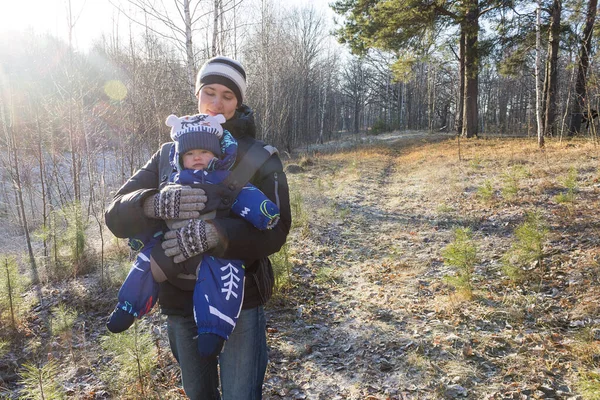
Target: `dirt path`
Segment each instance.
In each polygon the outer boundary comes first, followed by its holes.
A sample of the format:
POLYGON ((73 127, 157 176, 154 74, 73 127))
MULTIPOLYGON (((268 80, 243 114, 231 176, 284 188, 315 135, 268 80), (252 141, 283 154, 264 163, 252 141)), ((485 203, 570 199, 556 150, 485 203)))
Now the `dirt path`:
POLYGON ((290 283, 269 305, 269 340, 271 361, 265 387, 266 399, 518 399, 596 399, 600 389, 600 305, 600 242, 597 238, 600 191, 597 148, 586 142, 570 144, 552 143, 541 154, 533 141, 497 139, 470 141, 463 145, 461 162, 454 142, 436 143, 448 136, 417 134, 390 138, 386 141, 297 160, 304 170, 289 176, 295 220, 289 243, 293 266, 290 283), (441 252, 453 239, 455 227, 470 228, 478 257, 470 283, 474 292, 466 298, 443 279, 456 271, 445 265, 441 252), (503 257, 514 247, 517 228, 532 214, 538 215, 548 229, 543 240, 543 261, 517 266, 522 278, 510 277, 503 257), (570 184, 572 197, 564 201, 570 184))
POLYGON ((364 154, 350 170, 333 170, 344 187, 337 186, 335 177, 328 177, 329 171, 319 171, 320 164, 310 169, 311 181, 332 179, 333 183, 314 199, 303 186, 304 201, 311 210, 329 209, 328 216, 308 217, 310 229, 318 232, 312 247, 299 250, 296 261, 302 278, 289 298, 301 298, 296 305, 270 313, 272 361, 266 386, 267 399, 339 399, 364 398, 369 395, 380 396, 371 398, 412 398, 428 388, 423 383, 424 366, 410 367, 419 360, 410 360, 410 354, 418 350, 429 328, 411 309, 412 305, 427 300, 421 279, 425 266, 431 266, 433 250, 426 239, 414 234, 433 231, 432 226, 414 206, 419 203, 404 204, 397 199, 415 197, 410 185, 403 185, 405 173, 398 163, 399 154, 413 143, 440 139, 423 135, 395 138, 390 145, 388 154, 364 154))

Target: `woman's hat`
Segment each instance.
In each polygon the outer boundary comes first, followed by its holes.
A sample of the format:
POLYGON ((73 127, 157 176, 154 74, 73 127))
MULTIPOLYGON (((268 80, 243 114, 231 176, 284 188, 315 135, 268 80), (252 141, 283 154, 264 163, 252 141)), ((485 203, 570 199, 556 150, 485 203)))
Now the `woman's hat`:
POLYGON ((242 65, 237 61, 231 58, 223 56, 217 56, 206 61, 198 73, 196 81, 196 96, 204 86, 210 84, 220 84, 225 86, 235 94, 239 107, 243 102, 246 90, 246 74, 242 65))

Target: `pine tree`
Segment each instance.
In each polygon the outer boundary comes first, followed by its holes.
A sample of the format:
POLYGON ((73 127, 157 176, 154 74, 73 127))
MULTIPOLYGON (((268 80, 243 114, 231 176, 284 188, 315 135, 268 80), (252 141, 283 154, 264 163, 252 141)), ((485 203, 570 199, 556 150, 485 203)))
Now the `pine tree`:
POLYGON ((354 53, 366 53, 371 47, 393 52, 400 57, 407 48, 421 54, 425 43, 432 33, 451 26, 458 26, 460 38, 460 70, 463 74, 461 78, 460 98, 461 102, 457 108, 462 111, 462 134, 467 137, 477 136, 478 105, 478 79, 480 60, 480 51, 478 46, 479 18, 486 13, 506 6, 504 2, 471 0, 453 1, 392 0, 339 0, 332 5, 335 12, 344 16, 346 21, 336 33, 340 42, 348 44, 354 53))
POLYGON ((150 398, 146 386, 151 380, 149 375, 155 366, 156 354, 156 348, 154 347, 151 335, 141 329, 140 324, 136 321, 132 327, 123 333, 117 334, 111 334, 101 339, 102 347, 111 355, 118 366, 118 371, 116 375, 114 370, 110 371, 111 384, 119 388, 127 387, 137 384, 135 390, 139 390, 140 398, 150 398))
POLYGON ((36 365, 32 363, 28 363, 24 364, 21 374, 22 378, 21 382, 23 386, 21 399, 27 399, 61 400, 66 398, 64 391, 57 379, 60 370, 58 362, 54 361, 50 361, 43 365, 36 365))

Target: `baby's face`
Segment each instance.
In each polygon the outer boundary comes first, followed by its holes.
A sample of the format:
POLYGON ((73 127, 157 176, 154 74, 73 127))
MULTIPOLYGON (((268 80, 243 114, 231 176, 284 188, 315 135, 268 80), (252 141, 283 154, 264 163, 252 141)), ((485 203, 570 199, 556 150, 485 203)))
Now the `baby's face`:
POLYGON ((186 169, 198 170, 207 168, 210 162, 215 156, 212 152, 204 149, 193 149, 183 154, 182 158, 183 162, 183 167, 186 169))

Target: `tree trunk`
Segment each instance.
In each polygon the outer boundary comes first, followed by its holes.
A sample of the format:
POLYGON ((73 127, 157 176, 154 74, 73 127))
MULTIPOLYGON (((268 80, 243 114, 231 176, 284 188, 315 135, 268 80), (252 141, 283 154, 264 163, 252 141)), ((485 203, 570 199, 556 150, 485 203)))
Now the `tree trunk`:
MULTIPOLYGON (((48 253, 48 238, 47 234, 48 230, 48 211, 46 193, 45 166, 44 159, 44 155, 42 149, 42 141, 37 139, 37 154, 39 165, 40 182, 41 186, 40 188, 42 200, 42 224, 44 233, 43 238, 43 250, 44 260, 47 261, 48 253)), ((39 135, 42 131, 42 130, 38 114, 36 114, 36 124, 38 131, 39 135)))
POLYGON ((583 36, 581 44, 577 79, 575 89, 575 99, 574 99, 568 136, 571 137, 580 132, 583 112, 586 108, 586 78, 592 44, 592 36, 596 13, 597 4, 598 0, 589 0, 586 16, 586 24, 583 32, 583 36))
POLYGON ((460 34, 459 49, 459 83, 457 104, 456 117, 456 131, 458 135, 462 134, 463 124, 464 101, 465 91, 465 30, 463 26, 461 26, 460 34))
POLYGON ((358 134, 359 132, 359 125, 360 103, 357 95, 357 97, 354 103, 354 129, 354 133, 358 134))
POLYGON ((211 55, 213 57, 217 56, 218 52, 219 45, 218 44, 218 33, 219 11, 219 1, 221 0, 215 0, 214 3, 213 26, 212 48, 211 55))
POLYGON ((328 71, 329 76, 328 74, 327 84, 323 85, 322 92, 321 91, 323 98, 321 104, 320 116, 320 120, 319 135, 318 142, 323 145, 323 140, 324 124, 327 102, 327 96, 330 82, 329 75, 330 77, 330 72, 328 71))
POLYGON ((75 99, 74 98, 74 84, 75 74, 73 62, 74 51, 72 41, 72 37, 75 24, 72 13, 71 6, 71 1, 69 0, 67 5, 68 9, 67 21, 68 23, 68 47, 69 51, 68 74, 68 95, 69 99, 68 110, 68 124, 69 142, 71 154, 71 159, 72 177, 74 196, 74 201, 80 201, 81 197, 80 188, 78 164, 77 163, 77 148, 75 134, 75 116, 73 116, 75 99))
POLYGON ((477 137, 478 133, 478 74, 479 70, 478 37, 479 26, 478 24, 479 12, 477 0, 469 0, 464 3, 468 9, 466 16, 466 22, 463 26, 465 33, 465 89, 463 119, 463 135, 468 138, 477 137))
POLYGON ((184 15, 185 21, 185 30, 186 40, 185 44, 186 52, 187 67, 188 81, 190 88, 190 92, 194 98, 195 96, 195 65, 193 45, 192 36, 192 23, 190 11, 190 7, 189 0, 183 0, 184 15))
POLYGON ((536 95, 535 102, 536 114, 537 130, 538 144, 540 148, 544 148, 544 135, 543 137, 544 130, 542 116, 542 96, 540 84, 541 66, 541 31, 540 27, 541 23, 541 0, 538 0, 538 3, 536 11, 536 46, 535 69, 535 91, 536 95))
POLYGON ((556 109, 557 99, 558 77, 558 57, 560 37, 560 31, 562 0, 554 0, 551 9, 551 20, 549 32, 549 36, 548 53, 546 67, 546 75, 544 87, 544 101, 545 109, 543 110, 544 118, 544 135, 551 136, 556 136, 556 109))
POLYGON ((398 105, 398 127, 401 131, 403 129, 404 125, 403 105, 404 101, 405 82, 401 82, 399 90, 398 105))
POLYGON ((499 83, 498 98, 498 129, 500 134, 506 133, 508 128, 507 123, 507 115, 509 98, 509 94, 506 89, 508 84, 505 78, 500 77, 499 83))
POLYGON ((435 65, 430 62, 428 70, 427 98, 428 104, 428 129, 429 133, 433 133, 435 114, 435 82, 436 76, 435 65))

